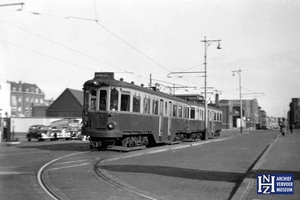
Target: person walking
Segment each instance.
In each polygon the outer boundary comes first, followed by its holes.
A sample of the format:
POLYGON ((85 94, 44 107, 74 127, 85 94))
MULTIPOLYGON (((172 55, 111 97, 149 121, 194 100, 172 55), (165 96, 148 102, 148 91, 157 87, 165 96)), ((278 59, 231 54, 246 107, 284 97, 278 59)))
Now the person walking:
POLYGON ((280 121, 279 127, 280 125, 280 131, 282 134, 282 136, 285 136, 285 126, 286 128, 285 122, 285 118, 282 118, 280 121))
POLYGON ((290 120, 289 122, 289 125, 290 133, 293 133, 293 124, 290 120))

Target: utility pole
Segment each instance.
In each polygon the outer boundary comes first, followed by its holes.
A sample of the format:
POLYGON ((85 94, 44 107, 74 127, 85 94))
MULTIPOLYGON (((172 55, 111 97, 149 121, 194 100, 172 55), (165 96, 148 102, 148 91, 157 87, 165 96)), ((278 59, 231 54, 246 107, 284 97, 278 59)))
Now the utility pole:
POLYGON ((242 101, 242 95, 241 80, 241 74, 242 70, 240 69, 238 70, 231 71, 233 72, 233 76, 236 74, 234 73, 238 73, 239 75, 239 92, 240 94, 239 93, 240 97, 240 133, 242 133, 243 129, 243 116, 242 101))
POLYGON ((210 45, 214 42, 218 42, 218 44, 217 49, 221 49, 220 45, 220 41, 222 40, 207 40, 205 35, 204 40, 200 41, 203 42, 204 42, 204 67, 205 65, 204 75, 205 81, 204 79, 205 95, 204 99, 205 101, 205 105, 204 116, 205 120, 204 127, 204 139, 207 140, 208 138, 207 130, 208 124, 208 113, 207 96, 207 50, 210 45))

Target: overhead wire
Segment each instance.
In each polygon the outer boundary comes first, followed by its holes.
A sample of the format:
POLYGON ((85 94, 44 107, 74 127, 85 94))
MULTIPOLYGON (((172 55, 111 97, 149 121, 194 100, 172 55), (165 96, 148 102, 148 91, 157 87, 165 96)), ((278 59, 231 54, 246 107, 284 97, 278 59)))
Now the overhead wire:
MULTIPOLYGON (((162 68, 169 72, 171 72, 170 70, 159 63, 153 59, 149 56, 145 54, 126 41, 99 22, 97 14, 97 11, 96 4, 94 4, 95 15, 95 19, 91 19, 76 17, 71 16, 67 17, 58 16, 56 15, 52 15, 36 12, 30 12, 22 10, 22 12, 24 12, 36 15, 43 15, 47 16, 63 18, 68 19, 74 18, 75 19, 87 20, 94 21, 100 26, 108 32, 113 35, 124 43, 126 44, 136 51, 162 68)), ((0 19, 3 22, 20 29, 36 36, 37 37, 41 38, 57 45, 89 58, 100 62, 107 65, 131 74, 144 79, 149 79, 144 77, 143 77, 132 72, 128 72, 127 70, 124 70, 116 66, 103 61, 83 53, 77 50, 72 49, 64 45, 44 37, 32 32, 0 19)), ((200 66, 201 65, 197 65, 193 67, 186 70, 185 71, 189 70, 196 67, 200 66)), ((194 84, 199 84, 190 81, 186 80, 187 81, 194 84)), ((71 62, 65 61, 65 63, 69 63, 71 62)))
POLYGON ((70 61, 66 61, 62 59, 51 56, 37 51, 30 49, 27 48, 19 45, 8 42, 0 39, 1 42, 17 47, 31 52, 47 57, 61 62, 66 63, 70 65, 71 65, 85 69, 92 71, 95 71, 91 69, 77 64, 69 62, 70 61))

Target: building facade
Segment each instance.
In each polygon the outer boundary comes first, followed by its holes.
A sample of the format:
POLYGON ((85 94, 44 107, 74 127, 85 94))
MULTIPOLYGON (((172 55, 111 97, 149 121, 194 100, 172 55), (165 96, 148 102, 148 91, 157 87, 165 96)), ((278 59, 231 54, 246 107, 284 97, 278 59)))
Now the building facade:
POLYGON ((259 116, 260 116, 258 103, 256 99, 252 99, 250 100, 242 100, 242 114, 240 111, 240 100, 220 100, 219 105, 221 109, 223 112, 223 129, 227 129, 243 127, 251 129, 256 129, 259 123, 259 116))
POLYGON ((46 104, 45 99, 45 95, 43 91, 35 84, 26 83, 18 82, 9 82, 10 84, 11 91, 10 98, 11 116, 14 117, 31 117, 32 115, 32 107, 35 105, 44 105, 46 104))
POLYGON ((292 100, 289 106, 290 108, 289 112, 288 119, 291 124, 292 125, 296 128, 300 128, 300 98, 292 98, 292 100))

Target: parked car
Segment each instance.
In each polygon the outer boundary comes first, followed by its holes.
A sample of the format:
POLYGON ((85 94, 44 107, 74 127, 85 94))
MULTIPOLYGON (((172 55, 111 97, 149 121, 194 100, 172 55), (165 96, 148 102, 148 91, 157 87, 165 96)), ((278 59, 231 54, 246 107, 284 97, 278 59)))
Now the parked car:
POLYGON ((59 127, 51 126, 51 131, 55 140, 61 139, 70 140, 72 139, 70 132, 67 132, 67 130, 68 129, 59 127))
POLYGON ((31 126, 30 126, 28 131, 27 138, 28 141, 31 141, 31 139, 37 139, 38 141, 42 141, 48 139, 53 140, 55 139, 50 126, 42 125, 33 125, 31 126))

